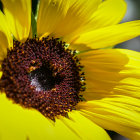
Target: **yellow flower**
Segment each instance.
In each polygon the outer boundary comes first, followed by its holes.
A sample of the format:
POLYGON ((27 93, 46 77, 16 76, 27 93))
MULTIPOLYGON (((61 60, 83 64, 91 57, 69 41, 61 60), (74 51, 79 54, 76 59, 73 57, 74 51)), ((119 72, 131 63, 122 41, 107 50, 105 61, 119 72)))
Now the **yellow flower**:
POLYGON ((4 8, 4 14, 0 11, 0 78, 0 89, 2 94, 0 96, 0 140, 60 140, 76 140, 80 139, 89 140, 109 140, 110 138, 104 129, 115 131, 120 134, 133 140, 140 140, 140 53, 134 51, 122 49, 111 49, 111 47, 117 44, 136 37, 140 35, 140 21, 134 21, 118 24, 122 19, 126 10, 126 4, 124 0, 40 0, 37 21, 37 36, 32 39, 33 30, 31 23, 31 0, 2 0, 4 8), (75 51, 69 51, 66 47, 75 51))

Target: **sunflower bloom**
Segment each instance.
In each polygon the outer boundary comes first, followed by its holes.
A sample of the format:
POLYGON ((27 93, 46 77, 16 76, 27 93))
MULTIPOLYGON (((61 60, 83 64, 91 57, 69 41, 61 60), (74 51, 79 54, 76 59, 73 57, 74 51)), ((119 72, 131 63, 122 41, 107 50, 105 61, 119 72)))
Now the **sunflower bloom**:
POLYGON ((0 11, 0 92, 0 139, 3 140, 54 140, 58 139, 65 140, 65 139, 72 140, 110 140, 109 136, 104 129, 111 130, 116 132, 132 140, 140 140, 140 53, 125 49, 112 49, 115 45, 133 38, 140 35, 140 21, 138 20, 119 24, 126 12, 126 4, 124 0, 40 0, 36 23, 37 23, 36 29, 34 25, 31 5, 31 0, 2 0, 4 13, 0 11))

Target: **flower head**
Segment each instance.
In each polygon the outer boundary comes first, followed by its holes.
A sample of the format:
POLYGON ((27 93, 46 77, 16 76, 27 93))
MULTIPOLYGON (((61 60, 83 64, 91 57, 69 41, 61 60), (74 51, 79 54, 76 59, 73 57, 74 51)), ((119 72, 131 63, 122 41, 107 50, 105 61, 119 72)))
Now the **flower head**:
POLYGON ((140 35, 140 21, 133 21, 119 24, 125 14, 126 8, 126 4, 124 0, 59 0, 40 0, 39 7, 36 20, 31 12, 31 0, 2 0, 4 12, 0 12, 0 45, 1 49, 0 56, 0 115, 0 136, 3 140, 10 139, 18 140, 27 139, 35 140, 36 139, 68 139, 109 140, 110 138, 104 129, 115 131, 133 140, 140 140, 140 124, 139 120, 140 116, 140 93, 140 54, 134 51, 122 49, 112 49, 115 45, 140 35))

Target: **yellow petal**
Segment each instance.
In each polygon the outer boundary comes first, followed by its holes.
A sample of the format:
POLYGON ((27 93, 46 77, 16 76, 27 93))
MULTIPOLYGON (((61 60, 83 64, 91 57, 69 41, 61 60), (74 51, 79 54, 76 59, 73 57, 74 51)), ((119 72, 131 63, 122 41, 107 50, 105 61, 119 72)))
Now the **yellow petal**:
POLYGON ((1 31, 6 35, 8 42, 9 45, 5 47, 9 47, 9 48, 13 46, 13 39, 11 35, 10 30, 8 27, 8 26, 5 15, 0 11, 0 31, 1 31))
POLYGON ((37 22, 37 32, 39 37, 46 33, 48 34, 46 35, 48 35, 54 32, 56 27, 60 21, 61 20, 64 18, 67 12, 67 11, 69 4, 68 0, 40 0, 39 10, 37 22))
POLYGON ((7 55, 7 50, 11 48, 13 45, 13 40, 8 27, 4 14, 0 11, 0 21, 1 19, 0 26, 0 79, 2 75, 1 66, 1 64, 3 60, 7 55))
MULTIPOLYGON (((0 71, 0 79, 2 75, 2 71, 0 71)), ((0 64, 0 68, 1 70, 1 66, 0 64)))
POLYGON ((115 45, 119 43, 123 42, 138 36, 140 35, 140 21, 138 20, 139 21, 134 21, 120 24, 116 25, 114 25, 102 28, 85 33, 79 36, 73 43, 74 44, 86 44, 87 46, 93 48, 91 49, 103 48, 115 45))
POLYGON ((0 64, 5 57, 6 57, 7 53, 7 48, 9 47, 8 40, 6 36, 3 32, 0 31, 0 64))
POLYGON ((61 119, 56 119, 56 123, 46 118, 37 111, 33 109, 25 109, 20 106, 16 104, 14 104, 5 97, 5 94, 0 94, 0 125, 1 123, 0 132, 0 138, 3 140, 23 140, 27 139, 34 140, 46 140, 44 139, 52 140, 61 139, 74 140, 78 140, 82 139, 79 137, 81 137, 85 140, 90 140, 87 138, 96 138, 97 136, 97 140, 110 140, 109 137, 103 129, 93 123, 92 122, 81 115, 76 113, 70 113, 69 117, 73 119, 71 120, 61 117, 61 119), (90 129, 90 132, 85 131, 84 128, 89 131, 90 129))
POLYGON ((86 94, 84 94, 84 97, 88 100, 96 99, 116 94, 123 94, 128 96, 132 96, 136 98, 140 98, 140 93, 139 95, 140 89, 140 53, 138 52, 133 51, 124 49, 107 49, 103 50, 97 50, 91 51, 84 53, 82 53, 78 55, 81 60, 81 64, 84 65, 84 69, 86 78, 87 87, 86 94))
POLYGON ((55 124, 58 126, 54 127, 56 126, 49 120, 39 113, 39 112, 32 109, 25 109, 20 106, 16 104, 14 104, 6 98, 4 94, 1 94, 0 97, 0 125, 1 123, 0 132, 0 138, 2 138, 4 140, 23 140, 27 139, 34 140, 43 140, 47 139, 52 140, 60 139, 65 134, 64 138, 69 137, 72 139, 78 139, 77 136, 67 128, 64 124, 60 126, 60 124, 59 123, 55 124))
POLYGON ((132 140, 139 140, 140 138, 139 132, 140 128, 140 105, 140 101, 137 99, 132 98, 123 96, 116 97, 118 96, 112 96, 112 98, 104 98, 99 100, 87 101, 89 102, 79 104, 79 109, 83 115, 102 127, 106 129, 114 131, 132 140), (139 108, 138 110, 133 108, 139 108))
POLYGON ((4 15, 0 10, 0 21, 1 19, 0 26, 0 64, 2 60, 6 57, 7 53, 7 49, 11 47, 12 47, 13 43, 12 37, 9 30, 6 20, 4 15))
POLYGON ((91 30, 103 27, 108 26, 119 23, 123 18, 126 12, 126 2, 123 0, 106 0, 101 3, 99 7, 93 15, 91 20, 87 25, 85 28, 90 31, 91 30))
POLYGON ((4 7, 4 12, 6 16, 7 20, 7 21, 9 24, 10 29, 15 38, 20 41, 23 41, 27 39, 29 35, 31 23, 31 0, 7 0, 9 1, 5 0, 2 0, 4 7))
POLYGON ((69 49, 79 51, 81 53, 88 50, 91 50, 91 48, 87 46, 85 45, 87 44, 72 44, 71 46, 71 43, 68 47, 69 49))
POLYGON ((101 0, 72 0, 71 4, 68 10, 67 14, 64 19, 60 21, 58 28, 56 30, 55 34, 60 37, 62 37, 65 41, 70 42, 78 35, 82 32, 83 28, 87 23, 90 19, 92 15, 96 10, 101 2, 101 0))
POLYGON ((77 111, 73 111, 69 113, 69 119, 65 118, 62 119, 63 122, 73 131, 81 138, 79 139, 86 140, 95 140, 93 139, 100 140, 110 140, 109 136, 107 134, 102 128, 98 126, 88 119, 82 115, 77 111))
POLYGON ((38 29, 37 28, 39 37, 42 33, 52 34, 57 37, 61 37, 66 40, 67 39, 70 43, 70 38, 71 40, 73 36, 77 35, 76 32, 80 30, 90 18, 93 13, 97 8, 101 0, 91 0, 93 1, 87 0, 70 0, 72 1, 66 0, 62 0, 60 1, 56 0, 54 5, 54 1, 51 0, 47 1, 44 0, 40 1, 40 8, 39 12, 37 25, 38 29))
POLYGON ((120 49, 108 49, 104 50, 98 50, 90 51, 86 53, 79 54, 81 59, 81 63, 85 66, 85 72, 87 87, 86 91, 83 95, 87 102, 78 104, 77 108, 81 110, 84 115, 90 119, 104 128, 115 131, 127 137, 135 140, 139 140, 140 138, 139 132, 140 128, 140 70, 140 53, 135 51, 120 49))

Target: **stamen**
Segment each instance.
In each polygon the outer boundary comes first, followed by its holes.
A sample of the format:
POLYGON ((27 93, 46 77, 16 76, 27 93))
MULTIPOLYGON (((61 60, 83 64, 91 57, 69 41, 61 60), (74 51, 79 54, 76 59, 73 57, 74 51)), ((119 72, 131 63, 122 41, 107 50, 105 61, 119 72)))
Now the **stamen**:
POLYGON ((79 60, 76 55, 76 51, 72 51, 65 48, 65 43, 55 38, 49 39, 48 37, 41 40, 37 38, 32 39, 28 39, 25 43, 21 43, 17 41, 14 41, 14 46, 12 50, 8 50, 7 58, 3 59, 2 68, 3 74, 0 80, 0 90, 5 92, 7 97, 11 99, 15 102, 27 108, 33 108, 39 111, 45 116, 53 120, 59 115, 66 116, 68 112, 74 109, 78 102, 84 100, 80 93, 85 90, 85 79, 83 71, 82 73, 83 66, 81 66, 79 60))

